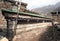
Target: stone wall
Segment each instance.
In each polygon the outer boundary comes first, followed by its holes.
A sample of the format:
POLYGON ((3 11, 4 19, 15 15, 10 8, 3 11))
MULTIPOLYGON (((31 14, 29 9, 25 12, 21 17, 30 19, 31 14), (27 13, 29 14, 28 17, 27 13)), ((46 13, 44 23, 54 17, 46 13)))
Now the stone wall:
POLYGON ((4 3, 2 2, 0 2, 0 28, 6 28, 6 23, 7 25, 6 20, 2 14, 1 8, 2 9, 4 7, 4 3))
POLYGON ((2 2, 4 1, 0 2, 0 9, 4 8, 7 9, 11 9, 11 7, 12 7, 10 2, 2 2), (7 5, 7 3, 8 3, 8 4, 7 5))
POLYGON ((0 28, 6 28, 7 25, 6 20, 2 14, 1 9, 0 12, 0 28))

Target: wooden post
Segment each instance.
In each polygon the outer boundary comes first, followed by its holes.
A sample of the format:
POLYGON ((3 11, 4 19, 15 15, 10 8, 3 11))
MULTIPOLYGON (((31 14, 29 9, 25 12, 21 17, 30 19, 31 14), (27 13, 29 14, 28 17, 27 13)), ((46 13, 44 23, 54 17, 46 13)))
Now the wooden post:
POLYGON ((44 23, 45 23, 44 19, 43 22, 44 23))
POLYGON ((38 18, 37 21, 38 22, 39 22, 38 18))
POLYGON ((28 18, 27 22, 28 24, 30 20, 28 18))

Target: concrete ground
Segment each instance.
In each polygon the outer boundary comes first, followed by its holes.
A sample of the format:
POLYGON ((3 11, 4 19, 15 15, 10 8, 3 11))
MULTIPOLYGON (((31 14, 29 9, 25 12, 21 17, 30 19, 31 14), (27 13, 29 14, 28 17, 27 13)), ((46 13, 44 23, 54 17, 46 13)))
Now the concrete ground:
POLYGON ((32 29, 28 27, 30 29, 28 30, 23 31, 16 35, 13 39, 13 41, 53 41, 53 29, 52 31, 53 27, 52 29, 51 24, 47 23, 43 23, 42 26, 39 22, 36 27, 35 29, 34 25, 32 28, 34 29, 32 29))

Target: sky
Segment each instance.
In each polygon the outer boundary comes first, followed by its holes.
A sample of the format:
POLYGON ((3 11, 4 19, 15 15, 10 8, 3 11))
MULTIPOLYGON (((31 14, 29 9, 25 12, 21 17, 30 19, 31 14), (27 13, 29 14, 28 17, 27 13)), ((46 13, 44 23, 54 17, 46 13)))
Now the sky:
POLYGON ((60 2, 60 0, 22 0, 22 2, 24 2, 28 4, 27 9, 31 9, 41 7, 49 5, 53 5, 57 3, 58 2, 60 2))

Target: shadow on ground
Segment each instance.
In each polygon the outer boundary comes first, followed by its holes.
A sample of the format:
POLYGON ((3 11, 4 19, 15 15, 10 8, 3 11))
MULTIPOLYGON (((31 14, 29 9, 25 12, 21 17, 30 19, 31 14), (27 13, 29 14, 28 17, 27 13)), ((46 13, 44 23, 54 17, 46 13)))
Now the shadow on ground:
POLYGON ((39 41, 52 41, 53 39, 53 28, 52 27, 48 27, 46 31, 40 36, 39 41))
POLYGON ((60 34, 57 33, 60 33, 60 28, 57 25, 54 25, 55 26, 49 27, 47 29, 46 32, 45 32, 40 36, 39 41, 57 41, 57 40, 60 41, 59 39, 60 39, 60 36, 57 35, 60 35, 60 34), (59 39, 58 39, 59 38, 59 39))

